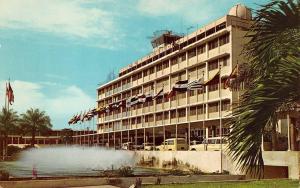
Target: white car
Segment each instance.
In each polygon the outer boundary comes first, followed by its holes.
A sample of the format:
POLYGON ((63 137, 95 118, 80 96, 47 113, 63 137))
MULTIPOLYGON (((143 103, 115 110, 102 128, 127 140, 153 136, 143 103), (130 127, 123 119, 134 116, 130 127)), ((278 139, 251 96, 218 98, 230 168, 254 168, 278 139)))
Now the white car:
MULTIPOLYGON (((198 141, 192 141, 190 146, 189 150, 194 151, 217 151, 221 150, 221 138, 219 137, 210 137, 212 138, 207 138, 201 143, 198 141)), ((222 138, 222 150, 223 150, 228 147, 226 146, 228 145, 227 140, 226 138, 222 138)))

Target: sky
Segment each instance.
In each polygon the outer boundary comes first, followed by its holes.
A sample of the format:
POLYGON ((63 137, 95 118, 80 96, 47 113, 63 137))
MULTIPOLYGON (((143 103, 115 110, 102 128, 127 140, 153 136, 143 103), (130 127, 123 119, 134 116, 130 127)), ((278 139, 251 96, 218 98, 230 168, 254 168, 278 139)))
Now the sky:
MULTIPOLYGON (((5 83, 10 78, 15 97, 15 102, 11 107, 20 114, 31 108, 38 108, 46 112, 51 118, 54 130, 69 127, 67 122, 74 114, 82 112, 96 106, 96 88, 105 81, 108 73, 112 71, 118 73, 119 69, 137 60, 152 51, 150 39, 154 31, 167 29, 180 33, 191 32, 227 14, 230 8, 236 4, 241 3, 255 10, 259 4, 264 4, 267 0, 25 0, 0 0, 0 106, 4 106, 5 94, 5 83)), ((78 129, 89 124, 75 126, 71 128, 78 129)))

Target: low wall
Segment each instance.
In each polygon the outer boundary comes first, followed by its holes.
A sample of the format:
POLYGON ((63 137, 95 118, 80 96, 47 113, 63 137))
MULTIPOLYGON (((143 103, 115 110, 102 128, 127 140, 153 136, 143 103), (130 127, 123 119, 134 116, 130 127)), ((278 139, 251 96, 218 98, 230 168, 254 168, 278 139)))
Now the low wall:
POLYGON ((289 179, 299 179, 299 152, 297 151, 264 151, 263 154, 264 164, 270 166, 287 166, 288 168, 288 175, 289 179))
MULTIPOLYGON (((136 152, 138 161, 143 159, 147 161, 148 160, 154 157, 156 162, 155 163, 153 167, 155 167, 162 168, 164 163, 168 162, 169 161, 173 161, 175 158, 178 163, 185 164, 191 167, 192 168, 197 168, 202 171, 208 173, 220 172, 221 170, 221 152, 219 151, 203 151, 199 152, 195 151, 138 151, 136 152)), ((234 168, 234 166, 230 160, 223 153, 222 158, 222 165, 223 170, 229 171, 231 175, 232 174, 236 175, 241 174, 239 171, 234 168)))
MULTIPOLYGON (((153 157, 154 157, 156 161, 153 167, 162 168, 164 163, 175 159, 179 162, 183 164, 187 164, 192 167, 196 167, 200 170, 207 173, 220 172, 221 168, 221 151, 136 151, 137 159, 139 161, 143 159, 147 161, 153 157)), ((263 157, 265 165, 269 166, 288 167, 288 177, 291 179, 299 179, 299 152, 293 151, 263 151, 263 157)), ((222 168, 227 171, 231 174, 236 175, 243 175, 243 173, 236 168, 236 164, 226 155, 223 152, 222 159, 222 168)))

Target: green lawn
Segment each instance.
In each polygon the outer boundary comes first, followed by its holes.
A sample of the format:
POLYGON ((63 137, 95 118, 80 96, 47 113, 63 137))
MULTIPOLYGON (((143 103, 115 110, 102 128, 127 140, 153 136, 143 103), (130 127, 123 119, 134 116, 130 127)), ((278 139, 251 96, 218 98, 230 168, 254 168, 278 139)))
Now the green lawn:
POLYGON ((150 188, 198 188, 296 188, 300 187, 299 181, 285 180, 263 180, 261 181, 243 182, 239 183, 235 182, 229 183, 205 183, 185 184, 178 184, 160 185, 149 185, 145 187, 150 188))

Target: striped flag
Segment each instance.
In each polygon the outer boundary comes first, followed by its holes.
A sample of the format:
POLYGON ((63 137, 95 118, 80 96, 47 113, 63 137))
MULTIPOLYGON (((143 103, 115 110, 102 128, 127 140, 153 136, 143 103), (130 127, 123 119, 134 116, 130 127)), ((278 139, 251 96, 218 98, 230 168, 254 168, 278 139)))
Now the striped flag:
POLYGON ((188 80, 184 80, 176 82, 172 89, 173 91, 180 92, 186 92, 188 88, 188 80))
POLYGON ((14 101, 14 95, 12 87, 11 86, 9 81, 8 86, 6 86, 6 93, 8 101, 8 102, 11 106, 14 101))
POLYGON ((156 100, 158 97, 163 96, 163 88, 154 96, 153 96, 152 100, 156 100))
POLYGON ((189 83, 188 84, 187 89, 190 90, 194 90, 203 89, 204 85, 204 78, 200 78, 202 79, 198 79, 193 81, 189 83))

